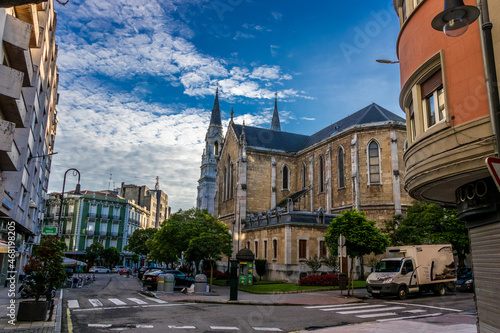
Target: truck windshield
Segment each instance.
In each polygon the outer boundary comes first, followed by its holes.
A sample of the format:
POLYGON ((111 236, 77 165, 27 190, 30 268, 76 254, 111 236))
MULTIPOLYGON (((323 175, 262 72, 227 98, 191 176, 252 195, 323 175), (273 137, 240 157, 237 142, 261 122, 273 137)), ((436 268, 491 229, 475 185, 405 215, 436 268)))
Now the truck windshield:
POLYGON ((400 270, 401 265, 401 261, 397 261, 392 260, 388 261, 380 261, 376 266, 374 270, 374 272, 399 272, 400 270))

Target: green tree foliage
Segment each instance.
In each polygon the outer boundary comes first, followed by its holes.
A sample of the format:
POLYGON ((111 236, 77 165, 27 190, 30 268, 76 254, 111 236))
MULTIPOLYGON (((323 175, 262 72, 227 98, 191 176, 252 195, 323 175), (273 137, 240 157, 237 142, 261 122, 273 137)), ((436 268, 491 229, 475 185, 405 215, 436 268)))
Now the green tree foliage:
POLYGON ((94 266, 94 262, 98 259, 102 257, 104 250, 104 249, 103 245, 97 242, 96 242, 87 247, 85 251, 86 252, 85 256, 88 262, 88 268, 94 266))
POLYGON ((259 276, 260 281, 265 274, 266 274, 267 260, 265 259, 256 259, 255 261, 255 265, 256 271, 259 276))
POLYGON ((157 229, 153 228, 148 228, 146 229, 138 229, 134 231, 132 235, 128 239, 128 244, 124 248, 124 250, 133 252, 137 254, 147 256, 149 252, 149 250, 146 244, 147 240, 152 239, 157 231, 157 229))
POLYGON ((44 236, 41 240, 40 244, 33 247, 32 255, 27 264, 23 268, 24 271, 29 278, 26 283, 30 284, 30 288, 35 294, 35 301, 39 301, 40 296, 47 290, 51 290, 52 287, 58 288, 62 286, 66 278, 66 274, 63 264, 64 252, 66 245, 64 242, 60 241, 54 236, 44 236))
POLYGON ((312 273, 312 274, 316 274, 323 264, 321 260, 319 258, 317 254, 315 254, 313 258, 309 257, 305 262, 307 266, 311 269, 312 273))
POLYGON ((354 258, 363 256, 371 253, 380 254, 384 252, 389 243, 387 238, 375 225, 376 221, 367 220, 363 212, 359 212, 355 210, 345 211, 345 212, 333 219, 328 228, 325 238, 326 243, 329 250, 332 255, 338 255, 338 248, 337 239, 342 234, 345 238, 346 253, 351 259, 351 270, 349 276, 349 280, 351 288, 353 287, 353 276, 354 258))
POLYGON ((444 208, 436 204, 415 201, 412 206, 408 208, 407 215, 404 219, 397 215, 392 221, 386 222, 386 230, 392 246, 407 245, 434 244, 439 244, 450 243, 459 259, 462 264, 465 257, 470 251, 468 232, 463 222, 459 221, 456 215, 456 210, 444 208))
POLYGON ((117 263, 120 261, 120 253, 117 249, 116 247, 110 247, 106 249, 102 252, 102 257, 108 265, 109 268, 111 268, 117 263))
POLYGON ((337 256, 331 255, 327 256, 329 257, 323 258, 321 259, 321 263, 331 269, 332 272, 337 272, 338 270, 337 256))

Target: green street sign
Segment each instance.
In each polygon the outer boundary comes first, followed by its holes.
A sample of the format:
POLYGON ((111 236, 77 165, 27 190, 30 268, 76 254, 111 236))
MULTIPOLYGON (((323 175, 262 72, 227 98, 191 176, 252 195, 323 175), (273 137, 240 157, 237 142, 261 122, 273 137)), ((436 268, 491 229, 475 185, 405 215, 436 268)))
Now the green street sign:
POLYGON ((43 227, 42 232, 43 235, 57 235, 57 227, 43 227))

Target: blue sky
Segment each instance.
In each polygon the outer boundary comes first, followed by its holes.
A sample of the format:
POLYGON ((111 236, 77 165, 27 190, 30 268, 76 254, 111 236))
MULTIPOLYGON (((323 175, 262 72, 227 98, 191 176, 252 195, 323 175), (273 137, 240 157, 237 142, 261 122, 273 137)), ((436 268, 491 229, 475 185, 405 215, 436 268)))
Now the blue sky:
MULTIPOLYGON (((58 125, 49 191, 61 191, 64 172, 69 168, 77 168, 81 173, 82 189, 103 190, 117 186, 121 183, 154 186, 156 176, 160 176, 160 186, 169 196, 169 204, 174 211, 195 206, 197 181, 200 175, 201 156, 217 82, 220 86, 220 103, 225 127, 234 106, 235 122, 269 128, 274 104, 274 93, 278 92, 278 105, 283 131, 309 135, 374 102, 401 116, 398 100, 400 87, 398 65, 378 64, 375 59, 396 59, 395 44, 400 25, 390 1, 347 2, 343 1, 171 0, 117 0, 112 2, 103 0, 71 0, 66 6, 56 5, 58 16, 57 30, 59 81, 58 125)), ((67 188, 72 189, 74 180, 67 178, 67 188)))

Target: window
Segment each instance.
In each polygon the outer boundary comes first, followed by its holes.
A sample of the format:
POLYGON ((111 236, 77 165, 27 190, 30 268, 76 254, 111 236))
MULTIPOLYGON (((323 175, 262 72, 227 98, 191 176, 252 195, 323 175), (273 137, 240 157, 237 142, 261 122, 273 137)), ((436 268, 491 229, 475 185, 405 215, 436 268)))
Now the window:
POLYGON ((112 239, 111 241, 110 239, 110 247, 115 247, 116 249, 117 245, 117 241, 116 239, 112 239))
POLYGON ((264 247, 263 252, 263 258, 266 259, 267 259, 267 252, 268 252, 267 250, 268 244, 267 240, 264 240, 263 243, 264 247))
POLYGON ((372 141, 369 145, 368 153, 369 159, 368 161, 369 165, 369 183, 372 184, 380 184, 380 165, 379 152, 379 148, 378 144, 374 141, 372 141))
POLYGON ((302 189, 305 189, 306 187, 307 182, 306 181, 306 165, 304 164, 302 164, 301 173, 302 189))
POLYGON ((411 101, 409 107, 408 106, 410 128, 409 129, 409 135, 411 139, 411 141, 414 141, 416 137, 416 127, 415 118, 413 101, 411 101))
POLYGON ((320 155, 319 158, 319 179, 319 192, 324 192, 324 159, 323 155, 320 155))
POLYGON ((258 259, 259 249, 259 244, 258 240, 255 240, 254 243, 254 253, 255 259, 258 259))
POLYGON ((214 155, 217 156, 218 156, 219 152, 219 145, 218 141, 215 141, 214 146, 214 155))
POLYGON ((247 241, 246 248, 249 249, 250 249, 250 241, 247 241))
POLYGON ((285 164, 282 169, 282 190, 289 190, 289 170, 287 166, 285 164))
POLYGON ((338 187, 340 188, 344 188, 345 186, 344 166, 344 149, 341 147, 339 147, 338 154, 338 187))
POLYGON ((407 273, 413 272, 414 269, 413 266, 412 260, 406 260, 404 263, 403 267, 405 268, 407 273))
POLYGON ((94 235, 95 225, 95 223, 93 222, 89 222, 87 225, 87 235, 94 235))
POLYGON ((445 106, 444 93, 442 81, 442 73, 440 69, 432 75, 420 85, 421 90, 421 94, 423 97, 422 101, 425 129, 427 129, 445 120, 445 106))
POLYGON ((406 4, 406 0, 403 0, 402 3, 402 9, 403 21, 406 21, 407 17, 407 11, 406 4))
POLYGON ((273 260, 277 260, 278 256, 278 243, 277 239, 273 239, 273 260))
POLYGON ((326 258, 327 256, 327 250, 325 241, 319 241, 319 257, 322 258, 326 258))
POLYGON ((303 259, 307 259, 307 240, 305 240, 301 239, 300 241, 299 239, 299 260, 303 259))
POLYGON ((227 162, 224 168, 224 175, 223 173, 224 180, 223 197, 225 200, 229 199, 233 197, 233 185, 234 169, 234 165, 231 161, 229 157, 227 162))

